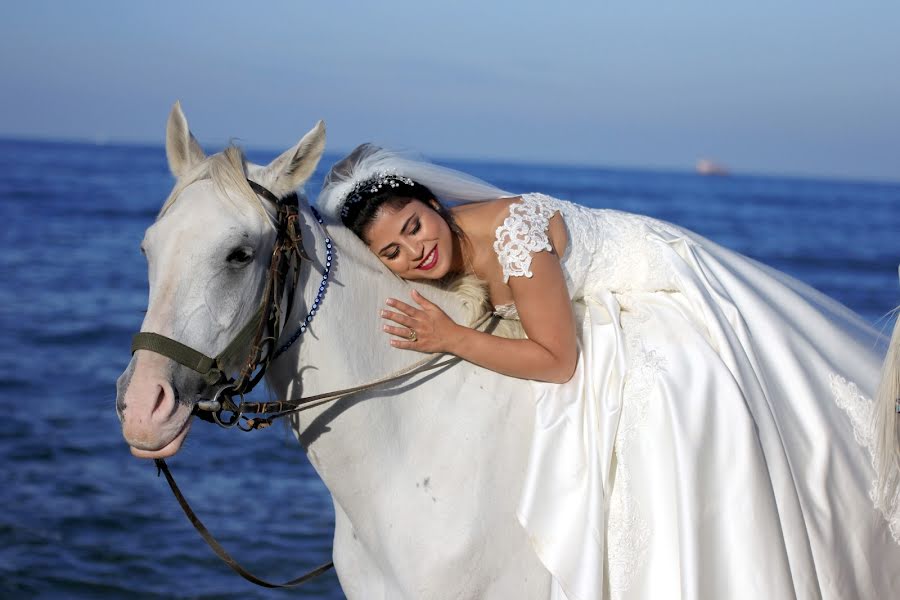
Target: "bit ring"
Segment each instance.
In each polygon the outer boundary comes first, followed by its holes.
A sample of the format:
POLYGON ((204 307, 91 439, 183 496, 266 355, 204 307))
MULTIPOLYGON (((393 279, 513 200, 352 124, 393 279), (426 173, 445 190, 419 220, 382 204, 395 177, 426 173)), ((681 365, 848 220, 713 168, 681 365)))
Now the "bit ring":
POLYGON ((211 415, 215 423, 224 428, 230 428, 235 426, 239 421, 242 415, 242 408, 238 407, 230 420, 223 420, 221 413, 225 410, 223 405, 225 400, 230 399, 235 388, 233 383, 228 383, 217 390, 211 402, 213 406, 218 405, 218 409, 211 413, 211 415))

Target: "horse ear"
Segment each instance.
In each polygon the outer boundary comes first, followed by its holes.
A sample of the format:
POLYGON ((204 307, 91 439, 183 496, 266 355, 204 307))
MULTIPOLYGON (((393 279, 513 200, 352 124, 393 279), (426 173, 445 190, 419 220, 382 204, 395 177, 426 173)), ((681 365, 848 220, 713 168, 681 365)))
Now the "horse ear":
POLYGON ((166 152, 170 171, 175 177, 179 177, 206 157, 202 149, 190 131, 188 124, 180 105, 180 101, 176 101, 172 108, 168 119, 166 133, 166 152))
POLYGON ((313 173, 323 153, 326 139, 324 122, 320 120, 295 146, 278 157, 269 164, 256 176, 260 184, 266 187, 278 197, 282 197, 293 192, 305 182, 313 173))

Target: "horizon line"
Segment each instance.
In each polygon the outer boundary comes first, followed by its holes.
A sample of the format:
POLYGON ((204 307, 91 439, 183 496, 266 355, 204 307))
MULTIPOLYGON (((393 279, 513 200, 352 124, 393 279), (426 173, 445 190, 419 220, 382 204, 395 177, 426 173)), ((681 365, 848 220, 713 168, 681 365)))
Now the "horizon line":
MULTIPOLYGON (((736 170, 730 165, 725 165, 729 171, 723 175, 706 175, 698 173, 694 167, 658 165, 604 164, 546 159, 542 160, 528 159, 502 158, 490 156, 471 156, 430 155, 426 157, 434 162, 451 163, 474 163, 510 166, 537 166, 541 167, 667 173, 675 175, 693 176, 716 179, 743 178, 782 179, 816 181, 829 181, 873 185, 900 186, 900 177, 873 175, 849 175, 796 172, 762 171, 746 171, 736 170)), ((53 137, 37 135, 25 136, 0 134, 0 142, 48 143, 62 145, 80 145, 96 147, 151 148, 164 150, 166 143, 132 139, 113 139, 74 137, 53 137)), ((221 146, 231 143, 246 151, 279 154, 284 151, 261 145, 244 145, 235 142, 240 138, 232 138, 221 146)), ((349 154, 348 150, 326 150, 322 156, 339 156, 349 154)), ((697 157, 698 162, 709 157, 697 157)), ((200 143, 205 151, 207 145, 200 143)))

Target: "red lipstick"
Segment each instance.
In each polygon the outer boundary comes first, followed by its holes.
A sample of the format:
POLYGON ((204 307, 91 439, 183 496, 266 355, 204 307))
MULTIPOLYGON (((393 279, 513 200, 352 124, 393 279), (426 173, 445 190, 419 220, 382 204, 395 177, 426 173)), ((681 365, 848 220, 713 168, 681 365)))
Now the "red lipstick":
POLYGON ((437 244, 433 249, 423 260, 416 268, 425 271, 430 270, 435 267, 438 261, 439 256, 437 244))

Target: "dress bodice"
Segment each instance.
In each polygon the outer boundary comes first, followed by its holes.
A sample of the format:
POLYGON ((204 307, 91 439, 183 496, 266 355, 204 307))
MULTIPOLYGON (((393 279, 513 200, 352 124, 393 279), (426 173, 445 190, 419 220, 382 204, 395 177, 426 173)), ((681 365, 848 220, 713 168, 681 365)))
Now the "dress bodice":
MULTIPOLYGON (((532 277, 529 267, 533 253, 551 249, 547 232, 550 218, 556 213, 560 213, 566 228, 568 243, 560 259, 570 297, 577 301, 600 289, 618 292, 675 289, 677 284, 669 262, 664 259, 665 245, 662 241, 683 237, 683 232, 673 225, 644 216, 604 209, 593 209, 545 195, 536 193, 523 195, 521 201, 511 204, 509 215, 497 229, 494 246, 506 280, 512 276, 532 277)), ((516 306, 509 304, 495 307, 495 313, 505 318, 517 318, 516 306)))

